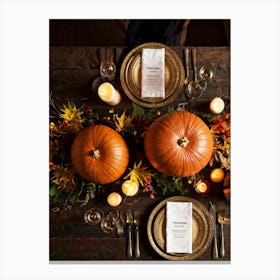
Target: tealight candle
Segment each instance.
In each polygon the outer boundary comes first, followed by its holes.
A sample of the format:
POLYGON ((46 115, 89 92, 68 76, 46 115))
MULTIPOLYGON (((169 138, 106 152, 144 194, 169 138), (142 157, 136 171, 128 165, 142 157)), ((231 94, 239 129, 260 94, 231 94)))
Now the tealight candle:
POLYGON ((123 182, 122 187, 122 191, 125 195, 129 196, 133 196, 136 195, 139 189, 139 185, 135 182, 131 180, 127 180, 123 182))
POLYGON ((215 169, 211 171, 210 176, 211 181, 216 182, 214 183, 218 183, 221 182, 224 178, 225 174, 222 168, 215 168, 215 169))
POLYGON ((196 192, 199 194, 205 194, 209 191, 210 187, 209 189, 209 183, 207 181, 203 180, 199 180, 195 185, 194 187, 196 192))
POLYGON ((223 99, 219 98, 220 97, 215 97, 215 99, 214 97, 210 103, 210 111, 215 114, 219 114, 223 111, 225 107, 225 103, 224 103, 223 99))
POLYGON ((116 192, 113 192, 109 194, 107 198, 107 201, 109 205, 115 207, 119 205, 121 203, 122 199, 121 195, 120 194, 116 192))
POLYGON ((120 103, 121 99, 120 93, 116 90, 112 84, 108 82, 103 82, 98 88, 98 94, 101 100, 112 106, 114 106, 120 103))

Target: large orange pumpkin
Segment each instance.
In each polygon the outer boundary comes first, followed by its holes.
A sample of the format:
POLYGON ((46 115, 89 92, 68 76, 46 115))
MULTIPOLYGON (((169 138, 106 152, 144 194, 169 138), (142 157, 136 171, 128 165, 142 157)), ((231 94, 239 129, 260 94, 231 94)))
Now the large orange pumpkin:
POLYGON ((144 139, 145 152, 148 159, 156 170, 166 175, 181 177, 191 176, 197 173, 206 166, 209 161, 213 151, 213 138, 207 125, 197 116, 187 111, 177 111, 168 113, 160 117, 149 126, 144 139))
POLYGON ((110 127, 103 125, 92 125, 82 130, 76 137, 73 142, 71 149, 71 157, 73 166, 78 173, 83 179, 100 184, 107 184, 119 179, 126 169, 129 161, 129 153, 128 148, 122 136, 110 127))

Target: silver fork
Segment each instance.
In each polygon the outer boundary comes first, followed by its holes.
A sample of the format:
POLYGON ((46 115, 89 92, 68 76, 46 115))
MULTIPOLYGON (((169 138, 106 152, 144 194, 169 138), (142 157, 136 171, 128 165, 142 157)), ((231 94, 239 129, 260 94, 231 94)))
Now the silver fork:
POLYGON ((135 227, 135 257, 138 258, 140 257, 140 244, 139 240, 140 234, 139 230, 140 222, 140 216, 139 211, 135 211, 134 214, 134 220, 133 220, 135 227))
POLYGON ((131 210, 127 210, 126 215, 126 223, 128 227, 127 230, 127 255, 128 257, 132 257, 132 231, 133 219, 131 210))

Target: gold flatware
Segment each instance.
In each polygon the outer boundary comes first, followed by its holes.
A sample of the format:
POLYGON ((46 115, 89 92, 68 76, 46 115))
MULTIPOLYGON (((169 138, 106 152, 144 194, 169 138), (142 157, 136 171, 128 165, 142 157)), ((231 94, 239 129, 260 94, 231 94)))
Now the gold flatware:
POLYGON ((139 228, 140 224, 140 215, 139 211, 135 211, 133 217, 134 217, 133 221, 135 226, 135 257, 138 258, 140 257, 140 244, 139 240, 140 236, 139 228))
POLYGON ((186 73, 186 77, 184 83, 186 87, 192 80, 192 78, 190 76, 190 72, 189 59, 189 55, 190 51, 189 48, 185 48, 184 51, 185 59, 186 73))
POLYGON ((218 212, 218 222, 220 225, 220 257, 224 257, 225 255, 224 235, 224 227, 223 229, 224 224, 230 224, 230 218, 228 216, 228 211, 224 210, 222 210, 218 212))
POLYGON ((126 215, 127 232, 127 255, 128 257, 132 257, 132 231, 133 219, 131 210, 127 210, 126 215))

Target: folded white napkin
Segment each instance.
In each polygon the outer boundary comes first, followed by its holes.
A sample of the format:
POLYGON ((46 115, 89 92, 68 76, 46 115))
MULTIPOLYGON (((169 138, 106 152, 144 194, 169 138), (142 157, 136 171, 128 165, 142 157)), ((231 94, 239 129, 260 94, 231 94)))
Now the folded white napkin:
POLYGON ((156 49, 146 48, 142 48, 142 69, 141 92, 141 97, 160 97, 164 98, 165 96, 165 48, 156 49))
POLYGON ((192 253, 192 202, 167 202, 166 209, 166 253, 192 253))

